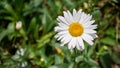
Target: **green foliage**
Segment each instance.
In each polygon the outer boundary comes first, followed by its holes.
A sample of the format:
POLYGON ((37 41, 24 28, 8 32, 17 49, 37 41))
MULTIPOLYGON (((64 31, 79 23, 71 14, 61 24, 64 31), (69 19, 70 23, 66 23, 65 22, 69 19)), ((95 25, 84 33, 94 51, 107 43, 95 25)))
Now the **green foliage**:
POLYGON ((102 1, 96 0, 0 0, 0 68, 112 68, 116 67, 114 66, 120 67, 120 38, 120 10, 119 6, 120 2, 119 0, 100 0, 102 1), (67 45, 61 47, 59 42, 54 38, 55 33, 54 30, 54 26, 56 26, 57 22, 56 20, 57 16, 62 15, 62 11, 68 10, 72 11, 74 8, 78 10, 79 8, 83 9, 83 11, 87 13, 91 13, 93 15, 93 19, 95 19, 95 24, 98 24, 98 28, 97 30, 98 34, 98 38, 94 41, 96 43, 92 46, 87 45, 89 44, 85 44, 85 50, 81 51, 76 50, 76 49, 72 51, 68 50, 67 45), (18 21, 22 21, 22 28, 21 26, 20 29, 15 28, 18 21))

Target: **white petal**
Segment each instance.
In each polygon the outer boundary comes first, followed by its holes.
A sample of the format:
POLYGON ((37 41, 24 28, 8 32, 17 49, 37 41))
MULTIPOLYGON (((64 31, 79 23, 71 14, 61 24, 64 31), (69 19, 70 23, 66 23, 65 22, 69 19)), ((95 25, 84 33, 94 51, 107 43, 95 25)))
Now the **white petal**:
POLYGON ((66 44, 71 38, 71 37, 67 35, 69 34, 64 34, 60 36, 59 36, 57 40, 61 40, 61 44, 62 43, 66 44), (67 40, 66 41, 66 39, 67 39, 67 40))
POLYGON ((73 36, 71 40, 68 44, 68 48, 71 49, 75 48, 76 44, 76 38, 74 37, 73 36))
POLYGON ((94 39, 97 38, 99 37, 95 34, 90 34, 94 39))
POLYGON ((67 34, 69 32, 67 31, 60 31, 62 32, 57 33, 61 35, 62 34, 67 34))
POLYGON ((81 23, 85 23, 83 21, 85 20, 86 16, 87 15, 83 12, 82 11, 81 17, 79 21, 81 23))
POLYGON ((92 25, 95 21, 96 20, 93 20, 89 21, 83 24, 84 26, 88 26, 92 25))
POLYGON ((88 16, 87 14, 83 22, 83 23, 87 23, 88 22, 92 19, 92 15, 88 14, 88 16))
POLYGON ((82 37, 89 45, 93 45, 94 44, 93 41, 86 37, 87 36, 82 35, 82 37))
POLYGON ((69 23, 71 23, 72 22, 69 17, 69 14, 68 13, 64 11, 63 13, 66 21, 69 23))
POLYGON ((72 46, 72 44, 70 44, 71 40, 68 44, 68 49, 71 49, 69 50, 73 49, 72 46))
POLYGON ((60 22, 61 22, 67 25, 69 24, 65 19, 63 16, 58 16, 57 20, 60 22))
POLYGON ((74 19, 77 13, 75 9, 73 9, 73 17, 74 19))
POLYGON ((77 43, 76 47, 77 49, 82 51, 84 48, 84 43, 81 37, 78 37, 77 39, 77 43))
POLYGON ((67 28, 64 28, 57 26, 54 28, 55 32, 66 31, 67 31, 67 28))
POLYGON ((63 28, 67 28, 68 26, 66 24, 62 23, 58 23, 58 27, 59 26, 63 28))
POLYGON ((79 22, 80 18, 81 18, 82 10, 81 8, 74 17, 74 20, 77 22, 79 22))
POLYGON ((95 40, 94 39, 91 35, 84 33, 83 36, 91 40, 95 40))
POLYGON ((68 34, 68 31, 62 31, 60 32, 55 35, 55 38, 57 38, 63 35, 68 34))
POLYGON ((63 46, 69 42, 70 42, 70 41, 72 37, 68 34, 66 34, 61 40, 61 45, 59 46, 63 46))
POLYGON ((62 43, 61 42, 60 46, 64 46, 66 44, 62 43))
POLYGON ((68 15, 69 15, 69 19, 71 22, 70 23, 74 22, 72 14, 71 15, 70 11, 67 11, 68 15))
POLYGON ((96 31, 91 29, 84 29, 84 32, 86 33, 93 34, 91 33, 96 33, 96 31))
POLYGON ((59 36, 57 40, 60 40, 66 36, 64 35, 60 35, 62 36, 59 36))
POLYGON ((96 29, 97 27, 97 25, 92 25, 88 26, 85 26, 85 29, 96 29))
POLYGON ((67 44, 69 42, 71 42, 69 41, 73 38, 72 37, 70 34, 66 34, 66 36, 62 39, 61 40, 62 43, 67 44))
POLYGON ((53 37, 58 38, 60 36, 57 34, 53 37))
POLYGON ((77 38, 75 36, 71 41, 73 42, 72 46, 73 44, 73 48, 75 48, 77 40, 77 38))

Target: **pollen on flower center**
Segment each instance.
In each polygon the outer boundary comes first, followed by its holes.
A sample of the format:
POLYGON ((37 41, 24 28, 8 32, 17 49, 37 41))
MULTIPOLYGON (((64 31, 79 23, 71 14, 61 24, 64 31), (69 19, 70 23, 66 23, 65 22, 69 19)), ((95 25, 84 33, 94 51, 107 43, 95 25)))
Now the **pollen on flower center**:
POLYGON ((72 36, 76 37, 82 35, 83 31, 84 30, 82 25, 81 24, 77 22, 73 22, 73 23, 69 25, 69 32, 72 36))

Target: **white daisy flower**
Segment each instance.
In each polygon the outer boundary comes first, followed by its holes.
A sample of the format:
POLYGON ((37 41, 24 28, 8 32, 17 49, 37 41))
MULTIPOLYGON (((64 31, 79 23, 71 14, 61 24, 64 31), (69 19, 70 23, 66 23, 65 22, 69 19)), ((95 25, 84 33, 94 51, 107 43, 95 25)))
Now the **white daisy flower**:
POLYGON ((65 11, 63 12, 64 16, 58 16, 57 20, 59 23, 58 22, 58 26, 55 27, 55 32, 58 32, 55 37, 55 39, 56 37, 58 41, 59 39, 61 43, 61 47, 62 46, 66 44, 68 44, 68 48, 71 49, 75 48, 75 47, 79 50, 83 50, 84 48, 84 44, 83 40, 87 42, 88 44, 92 45, 94 44, 93 41, 96 37, 97 38, 96 32, 95 30, 97 27, 97 25, 93 25, 93 22, 94 24, 95 20, 90 20, 92 19, 92 15, 88 14, 85 14, 84 11, 83 13, 81 8, 78 12, 74 9, 73 8, 73 12, 71 15, 70 11, 65 11))

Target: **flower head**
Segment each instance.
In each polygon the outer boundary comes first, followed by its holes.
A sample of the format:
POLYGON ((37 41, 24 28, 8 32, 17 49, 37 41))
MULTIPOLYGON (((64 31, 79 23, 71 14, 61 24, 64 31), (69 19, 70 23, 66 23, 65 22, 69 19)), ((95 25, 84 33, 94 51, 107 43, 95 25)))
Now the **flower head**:
POLYGON ((84 48, 84 44, 83 40, 87 42, 87 43, 91 45, 95 44, 93 42, 93 40, 97 37, 95 29, 97 28, 97 25, 92 24, 96 21, 94 20, 92 20, 92 15, 88 14, 86 14, 83 12, 82 12, 81 8, 78 12, 74 9, 73 8, 73 13, 70 13, 70 11, 65 11, 63 12, 64 16, 58 16, 57 20, 59 23, 58 22, 58 26, 55 27, 55 31, 58 32, 55 37, 56 37, 58 41, 59 39, 61 43, 61 47, 62 46, 66 44, 68 44, 68 48, 71 49, 75 48, 75 47, 79 50, 83 50, 84 48))
POLYGON ((17 22, 16 23, 16 29, 18 30, 22 28, 22 23, 23 22, 19 21, 17 22))

